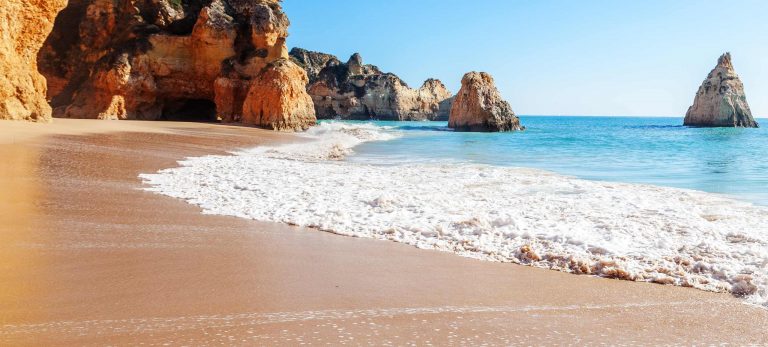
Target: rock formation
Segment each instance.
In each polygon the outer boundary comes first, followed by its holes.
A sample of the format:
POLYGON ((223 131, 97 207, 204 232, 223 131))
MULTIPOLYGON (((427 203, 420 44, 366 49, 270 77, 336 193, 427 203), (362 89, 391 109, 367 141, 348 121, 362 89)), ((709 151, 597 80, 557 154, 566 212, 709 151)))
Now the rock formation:
POLYGON ((303 130, 316 122, 315 113, 312 100, 305 90, 308 80, 305 72, 300 67, 286 59, 280 59, 271 63, 256 77, 244 102, 244 109, 242 122, 246 124, 264 125, 270 129, 283 131, 288 130, 303 130))
POLYGON ((503 100, 495 85, 492 77, 486 72, 470 72, 463 76, 461 89, 455 98, 450 112, 449 127, 459 131, 490 132, 524 130, 509 103, 503 100))
POLYGON ((365 65, 360 54, 354 54, 347 63, 342 63, 336 56, 295 48, 289 53, 292 59, 306 70, 309 77, 308 91, 314 103, 318 119, 368 119, 391 120, 430 120, 447 119, 450 110, 451 94, 439 80, 429 79, 418 89, 412 89, 396 75, 382 72, 375 65, 365 65))
POLYGON ((66 5, 66 0, 1 0, 0 5, 0 119, 43 121, 50 121, 51 109, 45 98, 46 82, 38 71, 35 56, 52 28, 55 15, 66 5))
POLYGON ((698 90, 693 105, 688 109, 683 125, 706 127, 759 127, 754 119, 749 108, 744 91, 743 84, 736 73, 732 64, 730 53, 725 53, 718 60, 717 66, 711 71, 698 90))
POLYGON ((221 120, 227 122, 244 122, 266 128, 283 130, 303 129, 315 123, 314 116, 305 87, 307 78, 303 70, 289 61, 285 43, 289 22, 278 0, 70 0, 68 6, 57 16, 55 28, 38 56, 41 71, 48 79, 48 96, 54 109, 54 116, 78 118, 171 120, 221 120), (277 94, 281 90, 290 91, 287 95, 277 94))

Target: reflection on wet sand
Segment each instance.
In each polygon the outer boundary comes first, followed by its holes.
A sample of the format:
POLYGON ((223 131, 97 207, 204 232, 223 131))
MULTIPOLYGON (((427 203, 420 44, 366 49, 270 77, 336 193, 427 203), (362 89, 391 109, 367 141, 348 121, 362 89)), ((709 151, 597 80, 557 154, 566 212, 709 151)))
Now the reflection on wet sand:
POLYGON ((30 316, 31 312, 26 304, 34 300, 44 288, 41 286, 39 273, 33 270, 41 268, 45 259, 45 254, 29 250, 29 245, 36 242, 42 235, 37 232, 44 216, 39 210, 43 207, 39 204, 43 199, 43 193, 39 186, 39 148, 17 144, 0 146, 0 324, 22 321, 32 321, 42 318, 36 315, 30 316))

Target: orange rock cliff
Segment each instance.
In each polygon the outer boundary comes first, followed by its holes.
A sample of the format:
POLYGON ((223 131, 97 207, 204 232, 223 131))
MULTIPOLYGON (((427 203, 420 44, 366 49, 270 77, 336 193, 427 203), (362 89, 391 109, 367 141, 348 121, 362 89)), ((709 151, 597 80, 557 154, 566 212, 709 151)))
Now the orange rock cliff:
POLYGON ((481 132, 516 131, 525 129, 507 101, 503 100, 500 93, 496 87, 493 77, 489 73, 472 71, 464 75, 461 88, 453 101, 450 113, 448 126, 456 131, 481 132))
POLYGON ((51 109, 45 98, 46 83, 44 78, 38 72, 35 56, 53 27, 53 21, 56 15, 66 4, 66 0, 1 0, 0 5, 0 119, 43 121, 49 121, 51 117, 51 109))
MULTIPOLYGON (((316 123, 312 101, 306 92, 307 76, 303 69, 290 61, 285 43, 289 21, 277 0, 72 0, 56 15, 63 3, 56 7, 50 0, 46 3, 49 9, 46 25, 27 25, 22 27, 45 27, 28 42, 22 42, 26 29, 19 29, 21 38, 12 37, 7 41, 25 46, 28 64, 36 63, 47 80, 47 96, 56 117, 108 119, 179 120, 221 120, 227 122, 240 122, 275 130, 302 130, 316 123), (45 38, 52 25, 53 31, 45 38)), ((37 78, 38 85, 31 88, 42 111, 25 112, 12 111, 13 116, 3 118, 23 118, 48 117, 50 110, 41 94, 46 88, 42 78, 37 78)), ((4 94, 0 94, 0 105, 37 105, 24 99, 19 102, 8 101, 4 94)), ((23 6, 0 5, 0 13, 8 18, 10 12, 23 6)), ((30 65, 28 75, 37 68, 30 65)))

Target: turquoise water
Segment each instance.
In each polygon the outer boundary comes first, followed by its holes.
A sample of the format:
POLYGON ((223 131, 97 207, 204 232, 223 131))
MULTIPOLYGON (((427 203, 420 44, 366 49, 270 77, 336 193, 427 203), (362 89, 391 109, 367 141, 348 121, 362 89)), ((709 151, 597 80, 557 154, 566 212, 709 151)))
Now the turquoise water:
MULTIPOLYGON (((752 129, 717 128, 690 128, 681 126, 683 118, 623 117, 520 116, 521 121, 527 128, 525 132, 502 133, 455 133, 446 129, 447 122, 372 122, 377 125, 389 127, 403 136, 390 141, 364 143, 356 149, 350 161, 382 164, 440 162, 467 162, 503 166, 539 168, 586 179, 649 184, 691 189, 724 194, 763 205, 768 205, 768 128, 752 129)), ((768 119, 761 122, 768 127, 768 119)))

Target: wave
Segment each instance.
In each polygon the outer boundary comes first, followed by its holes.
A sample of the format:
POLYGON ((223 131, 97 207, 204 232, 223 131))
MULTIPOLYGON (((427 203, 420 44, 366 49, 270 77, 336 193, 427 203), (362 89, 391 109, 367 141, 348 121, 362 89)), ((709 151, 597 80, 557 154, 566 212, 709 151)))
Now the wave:
POLYGON ((246 156, 260 155, 278 159, 313 161, 322 160, 340 160, 352 153, 353 148, 365 142, 393 140, 403 135, 392 126, 379 126, 368 123, 351 124, 347 123, 330 121, 321 123, 317 126, 311 128, 298 136, 308 139, 297 143, 270 147, 258 147, 254 149, 233 153, 246 156))
POLYGON ((448 125, 443 126, 421 125, 415 125, 417 126, 409 125, 398 125, 396 128, 400 130, 404 130, 427 131, 431 131, 450 132, 455 131, 447 126, 448 125))
POLYGON ((150 191, 185 200, 200 207, 208 214, 224 215, 310 227, 338 234, 403 242, 420 248, 446 251, 473 258, 522 264, 574 273, 682 286, 717 292, 727 292, 768 307, 768 209, 710 193, 646 185, 590 181, 539 170, 468 164, 445 164, 368 165, 340 160, 362 142, 388 140, 402 136, 395 127, 327 122, 303 134, 307 141, 281 146, 261 147, 227 156, 206 156, 183 160, 180 167, 141 176, 150 191))

